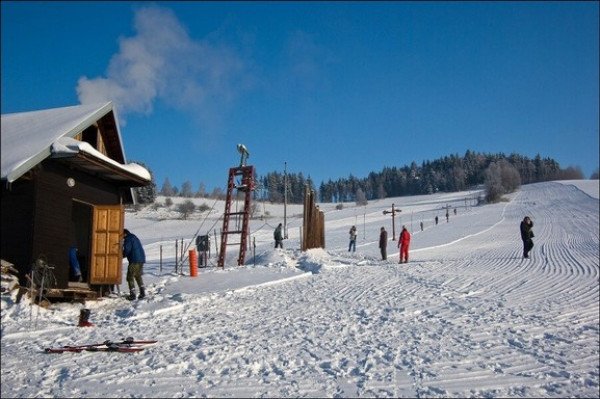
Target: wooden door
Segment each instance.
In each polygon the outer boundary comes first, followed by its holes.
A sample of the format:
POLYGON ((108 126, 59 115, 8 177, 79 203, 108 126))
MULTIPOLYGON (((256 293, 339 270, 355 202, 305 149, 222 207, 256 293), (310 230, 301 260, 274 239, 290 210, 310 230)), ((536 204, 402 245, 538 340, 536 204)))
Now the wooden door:
POLYGON ((90 284, 120 284, 122 279, 122 247, 121 238, 123 233, 124 223, 124 207, 121 205, 98 205, 93 207, 93 215, 92 234, 90 284))

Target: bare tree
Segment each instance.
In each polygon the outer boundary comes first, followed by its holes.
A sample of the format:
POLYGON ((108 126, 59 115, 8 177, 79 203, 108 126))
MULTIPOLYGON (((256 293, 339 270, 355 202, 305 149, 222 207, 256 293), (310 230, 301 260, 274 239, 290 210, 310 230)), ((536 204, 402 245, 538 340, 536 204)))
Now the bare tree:
POLYGON ((485 177, 484 182, 486 194, 486 200, 489 204, 500 200, 503 194, 509 193, 513 192, 520 187, 521 183, 520 175, 516 168, 507 161, 502 158, 500 161, 491 163, 484 173, 485 177))
POLYGON ((206 197, 206 191, 205 184, 201 182, 199 185, 198 189, 195 195, 197 197, 206 197))
POLYGON ((380 199, 385 199, 387 195, 384 188, 383 184, 380 182, 379 181, 377 188, 377 198, 380 199))
POLYGON ((366 196, 362 189, 359 187, 356 191, 356 205, 361 206, 367 205, 368 203, 366 196))
POLYGON ((223 190, 219 187, 215 187, 212 192, 211 197, 211 198, 218 199, 222 199, 223 195, 223 190))
POLYGON ((182 218, 185 219, 192 213, 193 213, 196 207, 194 203, 190 200, 186 200, 185 202, 178 204, 177 209, 182 215, 182 218))
POLYGON ((164 181, 161 189, 160 194, 168 197, 171 196, 173 196, 175 194, 173 188, 173 187, 170 182, 168 176, 164 181))
POLYGON ((485 177, 484 184, 486 193, 485 198, 488 203, 493 203, 499 201, 501 197, 504 192, 502 185, 502 181, 500 168, 497 163, 493 162, 489 166, 484 173, 485 177))
POLYGON ((584 179, 584 175, 580 167, 578 166, 570 166, 565 169, 560 171, 560 175, 559 180, 579 180, 584 179))
POLYGON ((518 189, 521 185, 521 180, 520 175, 517 169, 505 159, 499 161, 502 185, 504 189, 504 193, 509 193, 513 192, 518 189))
POLYGON ((180 193, 182 197, 189 198, 193 197, 192 186, 191 182, 188 180, 184 182, 182 186, 181 193, 180 193))

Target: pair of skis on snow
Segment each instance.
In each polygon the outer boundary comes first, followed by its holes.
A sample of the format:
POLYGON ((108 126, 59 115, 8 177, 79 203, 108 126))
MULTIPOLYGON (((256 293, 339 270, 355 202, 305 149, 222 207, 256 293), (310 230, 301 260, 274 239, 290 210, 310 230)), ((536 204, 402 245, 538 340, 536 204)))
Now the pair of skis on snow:
POLYGON ((116 342, 107 340, 102 343, 79 345, 70 345, 53 348, 46 348, 43 350, 47 353, 55 353, 74 352, 78 353, 83 351, 98 352, 117 352, 130 353, 142 351, 145 347, 147 345, 153 344, 157 342, 156 340, 136 340, 131 337, 129 337, 121 341, 116 341, 116 342))

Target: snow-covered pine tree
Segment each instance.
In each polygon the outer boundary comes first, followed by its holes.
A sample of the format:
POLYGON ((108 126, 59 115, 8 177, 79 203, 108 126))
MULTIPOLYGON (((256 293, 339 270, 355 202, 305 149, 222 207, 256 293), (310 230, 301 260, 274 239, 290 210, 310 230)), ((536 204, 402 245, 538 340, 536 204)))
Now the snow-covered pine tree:
POLYGON ((153 173, 149 167, 142 162, 138 161, 133 161, 133 162, 142 166, 147 170, 148 170, 151 176, 151 182, 148 186, 136 187, 133 190, 136 196, 137 203, 144 205, 154 203, 156 196, 156 186, 153 173))

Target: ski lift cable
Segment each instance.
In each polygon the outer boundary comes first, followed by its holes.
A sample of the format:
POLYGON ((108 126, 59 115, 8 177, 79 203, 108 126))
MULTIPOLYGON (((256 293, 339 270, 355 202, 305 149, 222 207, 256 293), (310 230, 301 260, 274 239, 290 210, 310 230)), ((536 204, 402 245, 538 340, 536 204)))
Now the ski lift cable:
MULTIPOLYGON (((208 217, 214 209, 219 198, 216 198, 212 206, 199 227, 192 238, 184 249, 185 257, 180 261, 185 262, 189 258, 189 254, 188 250, 194 241, 205 222, 208 217)), ((220 216, 207 231, 211 231, 215 227, 218 222, 222 220, 223 216, 224 215, 220 216)), ((250 233, 253 234, 261 230, 265 225, 274 228, 267 221, 263 225, 253 232, 250 233)), ((237 197, 236 200, 237 202, 237 197)))
MULTIPOLYGON (((208 217, 214 209, 216 204, 219 199, 217 196, 212 206, 194 235, 190 241, 187 245, 184 250, 185 256, 182 260, 182 262, 186 261, 189 257, 189 253, 188 251, 190 247, 194 241, 205 222, 208 217)), ((213 224, 207 231, 211 231, 217 224, 217 223, 223 219, 224 215, 221 215, 213 224)), ((236 205, 237 207, 237 202, 238 200, 236 197, 236 205)))
POLYGON ((275 228, 267 222, 264 223, 264 224, 257 229, 250 233, 253 234, 254 234, 261 230, 263 227, 268 226, 272 228, 275 228))
MULTIPOLYGON (((209 215, 211 214, 214 209, 216 204, 219 199, 216 197, 214 202, 210 210, 206 215, 200 226, 188 244, 184 251, 187 251, 196 237, 197 237, 199 232, 204 224, 209 215)), ((208 229, 208 231, 212 230, 217 223, 221 220, 222 216, 216 220, 212 227, 208 229)))

